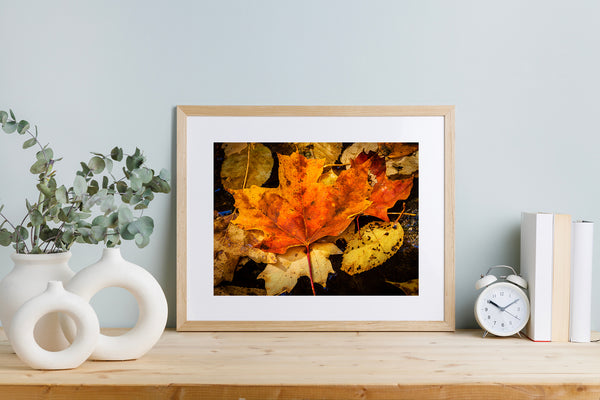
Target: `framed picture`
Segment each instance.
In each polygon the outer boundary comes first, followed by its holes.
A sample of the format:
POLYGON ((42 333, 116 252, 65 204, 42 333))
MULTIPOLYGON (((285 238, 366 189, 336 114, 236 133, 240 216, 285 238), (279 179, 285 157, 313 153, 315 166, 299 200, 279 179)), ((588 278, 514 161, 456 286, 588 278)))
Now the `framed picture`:
POLYGON ((454 106, 178 106, 177 111, 177 327, 178 331, 431 331, 454 330, 454 106))

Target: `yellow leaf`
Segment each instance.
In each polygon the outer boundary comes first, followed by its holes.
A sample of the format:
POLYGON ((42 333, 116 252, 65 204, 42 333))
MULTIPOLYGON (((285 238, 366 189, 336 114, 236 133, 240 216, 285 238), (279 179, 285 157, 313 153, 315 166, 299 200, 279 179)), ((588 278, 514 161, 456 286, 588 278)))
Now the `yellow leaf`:
POLYGON ((341 269, 351 275, 355 275, 372 269, 380 265, 386 261, 396 253, 402 245, 403 241, 404 233, 403 229, 399 223, 395 222, 386 222, 374 221, 361 228, 348 243, 343 257, 341 269))
POLYGON ((229 156, 226 156, 221 169, 221 176, 223 187, 228 190, 234 190, 251 187, 253 185, 260 186, 266 182, 270 177, 274 162, 271 152, 267 147, 259 143, 250 143, 246 148, 234 153, 231 152, 237 150, 240 146, 232 146, 229 156))
MULTIPOLYGON (((265 287, 268 295, 277 295, 282 293, 289 292, 295 287, 298 279, 302 276, 310 277, 309 267, 305 249, 297 246, 289 249, 285 254, 277 256, 277 263, 267 265, 261 274, 257 278, 265 280, 265 287)), ((315 243, 310 246, 310 254, 313 271, 313 281, 325 287, 326 285, 328 274, 334 272, 329 256, 333 254, 342 254, 341 250, 333 243, 315 243)))

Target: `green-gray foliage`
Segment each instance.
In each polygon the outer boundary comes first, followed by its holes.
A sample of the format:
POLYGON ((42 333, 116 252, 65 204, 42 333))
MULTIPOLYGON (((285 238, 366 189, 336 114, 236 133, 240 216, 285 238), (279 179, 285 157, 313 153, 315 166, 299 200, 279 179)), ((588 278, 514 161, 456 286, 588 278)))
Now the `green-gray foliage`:
POLYGON ((2 212, 4 206, 0 206, 0 246, 14 246, 18 253, 49 253, 67 251, 75 243, 97 244, 102 242, 109 247, 119 245, 122 240, 134 240, 137 246, 145 248, 154 229, 154 221, 143 213, 157 193, 170 193, 169 173, 163 169, 157 174, 146 165, 146 159, 139 148, 132 154, 125 154, 122 148, 114 147, 108 155, 94 152, 88 162, 81 162, 71 186, 59 185, 56 180, 54 166, 60 159, 55 159, 53 150, 39 141, 37 127, 31 132, 29 123, 24 120, 17 120, 12 110, 8 112, 0 111, 0 121, 3 131, 8 134, 16 133, 27 137, 22 148, 38 147, 30 172, 37 176, 38 199, 34 204, 25 199, 26 213, 21 222, 16 224, 8 220, 2 212))

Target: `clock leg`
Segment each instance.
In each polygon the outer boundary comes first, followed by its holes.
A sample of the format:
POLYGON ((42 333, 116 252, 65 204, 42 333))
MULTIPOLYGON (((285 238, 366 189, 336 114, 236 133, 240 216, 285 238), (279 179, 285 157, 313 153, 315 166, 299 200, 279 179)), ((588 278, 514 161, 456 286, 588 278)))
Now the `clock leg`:
POLYGON ((487 336, 488 332, 489 331, 484 330, 484 332, 482 336, 482 338, 485 338, 487 336))

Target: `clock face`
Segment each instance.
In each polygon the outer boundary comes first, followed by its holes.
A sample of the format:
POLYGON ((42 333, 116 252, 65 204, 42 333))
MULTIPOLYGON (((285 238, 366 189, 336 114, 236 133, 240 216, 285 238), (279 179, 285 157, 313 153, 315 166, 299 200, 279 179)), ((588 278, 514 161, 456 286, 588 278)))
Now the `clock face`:
POLYGON ((510 336, 522 330, 525 326, 529 318, 530 309, 528 298, 524 291, 512 283, 504 282, 500 282, 491 285, 484 289, 477 299, 475 306, 475 316, 478 323, 483 329, 497 336, 510 336))

